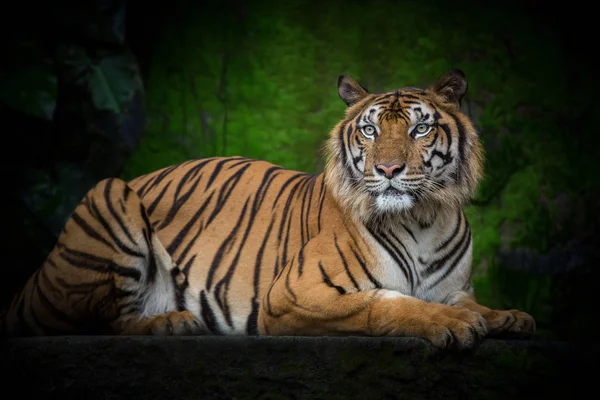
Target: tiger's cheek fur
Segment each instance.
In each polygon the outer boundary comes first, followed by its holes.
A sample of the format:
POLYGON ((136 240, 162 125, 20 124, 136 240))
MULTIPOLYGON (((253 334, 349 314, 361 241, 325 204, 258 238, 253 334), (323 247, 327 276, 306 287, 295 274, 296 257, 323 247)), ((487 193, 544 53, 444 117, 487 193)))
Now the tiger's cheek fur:
POLYGON ((370 149, 372 146, 371 142, 362 136, 361 131, 352 126, 352 131, 348 139, 349 147, 348 145, 349 154, 352 165, 358 176, 363 176, 368 170, 370 149))
POLYGON ((448 139, 445 132, 437 126, 434 131, 421 146, 418 162, 420 163, 421 172, 425 174, 431 180, 443 186, 451 182, 457 183, 456 178, 457 159, 453 155, 453 149, 448 145, 452 142, 452 138, 448 139))

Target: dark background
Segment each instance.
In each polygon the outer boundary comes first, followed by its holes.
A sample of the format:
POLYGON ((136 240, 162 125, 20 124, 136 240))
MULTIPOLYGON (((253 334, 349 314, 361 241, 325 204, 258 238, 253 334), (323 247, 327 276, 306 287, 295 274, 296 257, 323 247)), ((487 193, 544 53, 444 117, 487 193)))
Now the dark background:
POLYGON ((596 83, 596 23, 590 9, 575 2, 550 4, 540 1, 504 1, 492 6, 478 2, 340 1, 186 1, 152 2, 114 1, 14 3, 1 14, 3 60, 0 72, 0 112, 4 144, 4 219, 8 234, 3 237, 4 270, 0 292, 3 304, 42 262, 76 203, 97 180, 110 176, 129 178, 187 159, 212 155, 243 155, 268 160, 290 168, 316 172, 323 169, 320 146, 345 109, 335 90, 338 75, 349 74, 375 92, 429 84, 449 68, 463 68, 470 86, 463 110, 475 120, 487 151, 486 177, 468 213, 474 236, 474 284, 481 303, 500 308, 519 308, 529 312, 538 320, 539 338, 577 340, 595 337, 594 324, 598 274, 599 198, 596 83))

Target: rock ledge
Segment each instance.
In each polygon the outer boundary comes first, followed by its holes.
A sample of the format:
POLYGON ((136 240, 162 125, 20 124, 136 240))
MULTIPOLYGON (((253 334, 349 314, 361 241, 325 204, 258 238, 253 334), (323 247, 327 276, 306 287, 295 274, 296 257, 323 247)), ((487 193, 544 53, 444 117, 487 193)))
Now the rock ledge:
POLYGON ((574 397, 588 382, 578 373, 584 368, 583 353, 572 345, 561 342, 486 339, 478 349, 462 352, 437 350, 423 340, 410 338, 328 337, 104 337, 65 336, 6 340, 2 343, 1 376, 5 381, 3 391, 10 394, 13 388, 20 398, 135 399, 340 399, 344 398, 373 399, 392 398, 396 399, 503 398, 574 397))

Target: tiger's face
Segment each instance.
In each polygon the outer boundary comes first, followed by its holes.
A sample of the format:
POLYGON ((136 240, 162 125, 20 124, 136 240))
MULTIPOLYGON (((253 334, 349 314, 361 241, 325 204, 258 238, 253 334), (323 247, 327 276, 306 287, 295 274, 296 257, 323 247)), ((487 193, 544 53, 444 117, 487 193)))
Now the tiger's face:
POLYGON ((424 208, 433 210, 440 207, 460 205, 472 195, 481 177, 483 155, 481 146, 472 123, 460 110, 460 101, 466 91, 466 82, 462 73, 454 70, 441 77, 430 89, 405 88, 382 94, 370 94, 350 77, 342 76, 338 83, 339 94, 348 106, 346 117, 333 131, 329 143, 330 156, 326 173, 327 178, 342 204, 350 207, 364 216, 401 213, 424 208), (332 178, 332 172, 340 177, 337 183, 332 178))

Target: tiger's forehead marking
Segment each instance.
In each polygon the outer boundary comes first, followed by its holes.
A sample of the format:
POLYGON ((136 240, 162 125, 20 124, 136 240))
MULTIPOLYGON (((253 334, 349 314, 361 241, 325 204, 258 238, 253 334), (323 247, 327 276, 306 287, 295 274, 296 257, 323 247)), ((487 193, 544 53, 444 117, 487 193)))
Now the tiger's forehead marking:
POLYGON ((382 110, 382 105, 371 105, 364 110, 357 118, 356 122, 358 126, 362 126, 370 124, 378 124, 379 120, 379 116, 382 110))
POLYGON ((423 103, 419 105, 411 105, 408 109, 412 116, 412 120, 414 123, 423 122, 429 122, 434 120, 435 111, 431 109, 428 105, 423 103))
POLYGON ((411 93, 404 93, 397 91, 375 99, 373 103, 365 108, 361 114, 357 117, 356 122, 357 126, 362 126, 370 124, 378 124, 383 121, 403 120, 407 125, 413 125, 422 122, 434 122, 438 117, 438 112, 417 96, 411 93))

